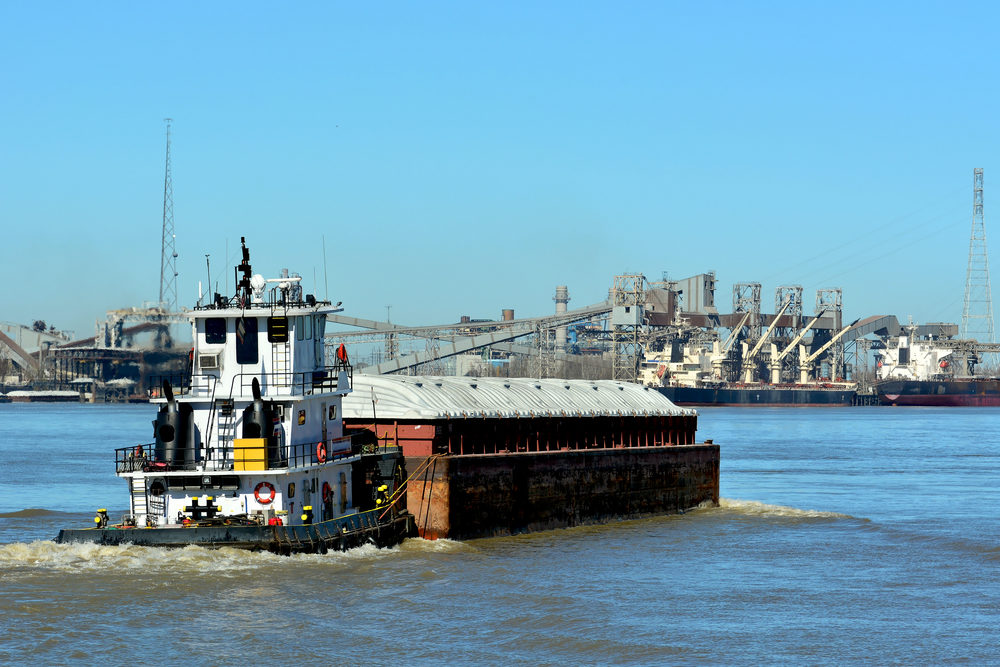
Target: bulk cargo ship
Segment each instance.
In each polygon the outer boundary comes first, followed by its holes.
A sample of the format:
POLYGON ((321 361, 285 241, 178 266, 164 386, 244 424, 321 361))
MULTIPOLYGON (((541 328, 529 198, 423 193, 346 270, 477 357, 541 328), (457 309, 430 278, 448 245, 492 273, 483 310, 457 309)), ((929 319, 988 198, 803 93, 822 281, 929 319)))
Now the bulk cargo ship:
POLYGON ((770 364, 764 364, 764 373, 770 372, 771 383, 753 381, 761 370, 755 360, 771 329, 752 348, 745 344, 735 362, 730 350, 736 336, 731 335, 728 341, 682 346, 679 360, 671 360, 672 350, 648 354, 640 363, 638 382, 657 390, 678 406, 851 406, 857 392, 856 383, 809 378, 815 372, 816 360, 852 327, 853 322, 812 353, 799 345, 799 382, 782 382, 782 360, 789 355, 812 325, 808 326, 782 350, 771 344, 770 364), (734 366, 739 369, 743 382, 725 380, 734 366))
POLYGON ((974 368, 975 357, 970 358, 967 365, 955 360, 954 348, 933 339, 917 339, 912 328, 898 337, 894 345, 890 342, 877 358, 877 376, 876 390, 881 405, 906 406, 1000 406, 1000 377, 956 376, 957 372, 971 372, 974 368))

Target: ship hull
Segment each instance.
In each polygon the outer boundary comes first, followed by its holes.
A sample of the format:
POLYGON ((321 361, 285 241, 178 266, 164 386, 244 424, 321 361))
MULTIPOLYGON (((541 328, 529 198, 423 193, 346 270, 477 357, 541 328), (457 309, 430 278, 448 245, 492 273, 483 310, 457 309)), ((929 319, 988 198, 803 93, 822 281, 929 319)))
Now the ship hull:
POLYGON ((54 541, 58 543, 85 543, 115 546, 128 544, 139 546, 177 548, 194 545, 206 548, 231 548, 268 551, 281 554, 324 552, 349 549, 367 543, 382 547, 392 546, 416 534, 413 516, 405 512, 395 517, 380 520, 370 511, 316 524, 285 526, 207 526, 140 528, 62 529, 54 541))
POLYGON ((785 387, 763 386, 721 387, 687 387, 665 386, 656 389, 677 405, 688 406, 758 406, 781 407, 835 407, 850 406, 856 393, 854 389, 844 389, 813 387, 785 387))
POLYGON ((986 379, 911 380, 892 380, 878 383, 877 390, 881 405, 906 406, 990 407, 1000 407, 1000 378, 986 379))

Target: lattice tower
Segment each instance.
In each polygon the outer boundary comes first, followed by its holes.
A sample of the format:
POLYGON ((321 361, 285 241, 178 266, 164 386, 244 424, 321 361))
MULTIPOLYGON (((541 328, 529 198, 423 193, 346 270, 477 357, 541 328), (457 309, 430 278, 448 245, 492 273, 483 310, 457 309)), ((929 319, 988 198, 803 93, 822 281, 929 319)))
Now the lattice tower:
POLYGON ((176 237, 174 227, 173 202, 170 152, 171 148, 171 127, 172 119, 166 118, 166 150, 162 230, 161 253, 161 268, 159 298, 159 304, 169 312, 177 312, 177 274, 176 262, 177 258, 176 245, 176 237))
POLYGON ((535 352, 531 360, 531 372, 534 377, 541 378, 553 377, 555 370, 555 331, 538 323, 535 328, 535 352))
POLYGON ((803 289, 801 285, 793 285, 789 286, 779 286, 775 293, 775 313, 779 312, 787 300, 790 304, 783 315, 788 318, 791 323, 790 327, 777 327, 773 335, 775 341, 795 336, 803 325, 802 321, 803 305, 803 289))
POLYGON ((973 214, 961 330, 961 338, 994 343, 994 326, 989 269, 983 210, 983 168, 975 168, 974 173, 974 187, 973 214))
MULTIPOLYGON (((817 329, 812 340, 812 347, 816 348, 826 343, 830 338, 838 333, 843 326, 842 303, 842 289, 838 288, 816 290, 816 314, 823 312, 825 317, 831 317, 833 321, 833 328, 829 330, 817 329)), ((843 341, 837 341, 816 361, 818 370, 822 367, 822 361, 826 358, 829 369, 828 374, 831 379, 837 379, 839 370, 843 368, 844 346, 843 341)), ((817 377, 821 374, 817 369, 817 377)))
POLYGON ((755 341, 761 337, 761 284, 756 282, 740 282, 733 285, 733 311, 739 313, 751 313, 746 325, 749 332, 746 340, 755 341))
POLYGON ((611 293, 613 301, 611 324, 612 328, 612 350, 613 360, 612 379, 621 381, 636 382, 641 354, 641 340, 643 320, 643 310, 645 303, 645 277, 641 274, 623 274, 615 277, 611 293))

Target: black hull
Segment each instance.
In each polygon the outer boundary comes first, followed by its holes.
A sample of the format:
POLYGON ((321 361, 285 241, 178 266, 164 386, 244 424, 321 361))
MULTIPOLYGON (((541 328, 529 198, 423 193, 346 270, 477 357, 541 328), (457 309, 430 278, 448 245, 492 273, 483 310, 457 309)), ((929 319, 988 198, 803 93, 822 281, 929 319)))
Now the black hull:
POLYGON ((994 378, 980 379, 907 380, 890 380, 879 383, 876 387, 881 405, 908 406, 990 407, 1000 407, 1000 379, 994 378))
POLYGON ((55 539, 57 543, 84 543, 114 546, 130 544, 140 546, 177 548, 193 545, 209 548, 225 547, 250 550, 263 550, 281 554, 325 552, 331 550, 345 550, 370 542, 379 547, 393 546, 408 537, 417 536, 412 515, 403 513, 393 518, 379 521, 373 511, 309 525, 281 526, 206 526, 145 528, 63 529, 55 539))
POLYGON ((825 406, 838 407, 851 405, 857 391, 850 389, 799 387, 752 386, 706 387, 681 387, 667 386, 656 389, 677 405, 686 406, 761 406, 780 407, 784 406, 803 407, 825 406))

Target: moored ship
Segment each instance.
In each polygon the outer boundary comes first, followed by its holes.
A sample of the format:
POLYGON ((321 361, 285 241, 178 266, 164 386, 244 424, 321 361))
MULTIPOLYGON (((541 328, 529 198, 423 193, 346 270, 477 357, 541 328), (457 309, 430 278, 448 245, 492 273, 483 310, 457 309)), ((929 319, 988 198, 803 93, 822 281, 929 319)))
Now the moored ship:
POLYGON ((911 327, 882 350, 877 359, 878 380, 876 390, 881 404, 897 406, 961 406, 1000 407, 1000 378, 971 375, 976 360, 976 356, 967 356, 965 365, 955 358, 955 349, 951 341, 917 338, 915 328, 911 327), (960 371, 969 372, 968 376, 955 375, 960 371))
POLYGON ((151 443, 115 449, 116 474, 129 484, 129 510, 114 524, 105 509, 98 511, 93 528, 61 530, 55 541, 178 547, 193 544, 209 547, 230 547, 286 553, 345 549, 368 541, 386 547, 413 533, 413 518, 405 509, 403 456, 398 446, 357 445, 343 432, 342 398, 351 392, 352 368, 342 347, 333 366, 324 365, 324 334, 327 315, 340 309, 303 293, 296 278, 267 279, 252 272, 247 247, 243 243, 243 260, 237 268, 237 290, 232 299, 216 294, 213 303, 190 311, 194 340, 190 378, 176 387, 164 380, 151 443))
POLYGON ((667 385, 657 387, 658 391, 678 405, 701 406, 759 406, 784 407, 851 406, 857 392, 854 384, 844 383, 837 383, 797 385, 781 385, 720 383, 714 386, 707 383, 701 386, 667 385))
MULTIPOLYGON (((770 368, 772 383, 753 381, 755 375, 750 363, 744 363, 744 382, 735 382, 724 379, 728 375, 726 367, 732 365, 728 345, 717 341, 711 346, 695 345, 683 346, 681 360, 671 361, 667 351, 646 356, 640 364, 639 382, 654 388, 676 404, 683 406, 765 406, 778 407, 851 406, 857 392, 857 383, 849 382, 810 379, 808 361, 804 365, 798 383, 781 381, 780 352, 772 345, 772 359, 778 359, 770 368)), ((818 353, 807 354, 803 349, 800 357, 804 359, 814 358, 827 348, 822 346, 818 353)), ((756 353, 756 348, 743 353, 749 358, 756 353)), ((833 337, 828 345, 838 340, 833 337)))

